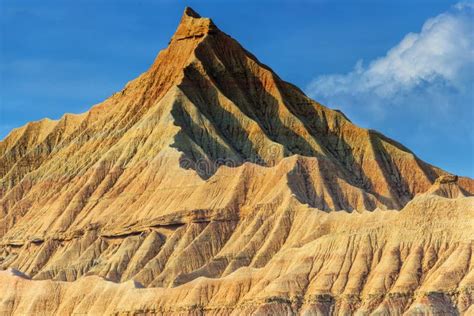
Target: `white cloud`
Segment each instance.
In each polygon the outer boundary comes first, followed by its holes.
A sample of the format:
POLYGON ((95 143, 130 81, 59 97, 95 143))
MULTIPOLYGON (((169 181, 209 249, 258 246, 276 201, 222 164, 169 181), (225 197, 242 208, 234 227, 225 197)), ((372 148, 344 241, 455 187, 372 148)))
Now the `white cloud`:
MULTIPOLYGON (((353 70, 346 74, 334 74, 320 76, 311 82, 307 88, 308 94, 318 100, 325 102, 330 106, 338 105, 344 108, 348 107, 350 102, 363 103, 376 110, 383 112, 384 106, 397 104, 402 99, 422 96, 426 99, 443 97, 455 93, 467 93, 471 90, 474 77, 474 4, 470 2, 461 2, 448 11, 426 21, 419 33, 409 33, 394 47, 388 51, 386 55, 371 62, 366 67, 361 60, 355 66, 353 70)), ((449 99, 439 103, 441 107, 449 105, 449 99)))
POLYGON ((375 59, 367 64, 359 61, 350 72, 343 74, 333 74, 316 77, 307 87, 307 93, 315 99, 331 107, 342 109, 357 125, 379 130, 414 150, 423 159, 457 174, 474 176, 474 77, 474 2, 460 2, 446 12, 426 21, 420 32, 408 34, 382 57, 375 59))

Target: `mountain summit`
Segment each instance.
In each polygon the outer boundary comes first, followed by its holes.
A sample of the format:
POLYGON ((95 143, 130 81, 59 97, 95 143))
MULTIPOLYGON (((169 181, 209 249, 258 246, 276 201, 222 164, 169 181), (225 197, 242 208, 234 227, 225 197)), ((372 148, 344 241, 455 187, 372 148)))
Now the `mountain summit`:
POLYGON ((171 39, 177 41, 189 38, 195 38, 202 37, 206 35, 215 33, 219 31, 218 29, 211 20, 207 18, 203 18, 191 8, 187 7, 184 12, 180 23, 175 33, 171 39))
POLYGON ((390 313, 415 312, 419 307, 427 312, 472 312, 473 264, 472 260, 474 180, 454 176, 417 158, 409 149, 377 132, 357 127, 340 112, 330 109, 308 98, 300 89, 282 79, 207 18, 203 18, 190 8, 186 8, 180 23, 167 48, 160 52, 148 71, 126 85, 124 89, 81 115, 65 114, 59 121, 41 120, 13 130, 0 144, 0 269, 0 309, 9 313, 103 314, 116 313, 198 313, 273 314, 390 313))

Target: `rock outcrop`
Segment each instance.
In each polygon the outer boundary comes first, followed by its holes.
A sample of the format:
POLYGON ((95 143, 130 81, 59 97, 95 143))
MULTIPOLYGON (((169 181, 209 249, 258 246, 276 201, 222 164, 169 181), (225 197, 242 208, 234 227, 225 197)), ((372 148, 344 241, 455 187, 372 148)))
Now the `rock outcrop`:
POLYGON ((405 147, 375 131, 356 127, 341 111, 331 110, 308 98, 300 89, 282 80, 211 21, 187 8, 169 46, 159 54, 150 69, 105 101, 81 115, 67 114, 57 121, 41 120, 12 131, 0 144, 0 269, 0 314, 204 314, 294 314, 309 315, 352 314, 473 314, 474 260, 473 252, 474 210, 474 180, 455 176, 422 161, 405 147))

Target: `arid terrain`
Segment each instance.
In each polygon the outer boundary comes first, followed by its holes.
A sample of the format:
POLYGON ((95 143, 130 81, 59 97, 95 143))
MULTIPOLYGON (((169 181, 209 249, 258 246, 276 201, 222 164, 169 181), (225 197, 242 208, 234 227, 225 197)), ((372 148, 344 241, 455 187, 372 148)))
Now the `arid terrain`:
POLYGON ((159 53, 149 70, 127 84, 124 89, 82 114, 65 114, 61 119, 32 122, 11 132, 0 144, 0 315, 130 315, 134 314, 179 315, 474 315, 474 179, 455 176, 423 161, 404 146, 375 131, 357 127, 341 111, 332 110, 310 99, 298 88, 282 79, 213 23, 188 7, 168 47, 159 53))

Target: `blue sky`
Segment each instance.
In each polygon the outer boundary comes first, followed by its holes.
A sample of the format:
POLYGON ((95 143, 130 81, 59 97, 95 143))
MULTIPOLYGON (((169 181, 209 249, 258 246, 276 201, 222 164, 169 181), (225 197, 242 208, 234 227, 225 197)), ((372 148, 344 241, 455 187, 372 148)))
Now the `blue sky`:
POLYGON ((166 46, 180 19, 184 6, 189 5, 204 16, 211 17, 221 29, 235 38, 264 63, 273 68, 282 78, 299 86, 315 99, 333 108, 341 108, 357 125, 378 130, 411 148, 420 158, 453 173, 474 177, 474 91, 474 13, 473 2, 441 1, 297 1, 158 1, 144 0, 124 1, 86 0, 68 1, 0 0, 0 138, 5 137, 11 129, 44 117, 59 118, 66 112, 79 113, 102 101, 149 67, 158 52, 166 46))

